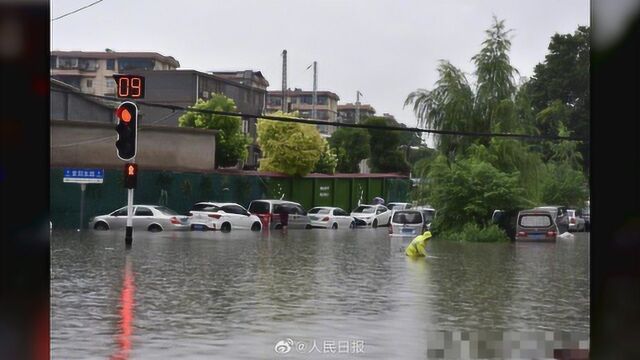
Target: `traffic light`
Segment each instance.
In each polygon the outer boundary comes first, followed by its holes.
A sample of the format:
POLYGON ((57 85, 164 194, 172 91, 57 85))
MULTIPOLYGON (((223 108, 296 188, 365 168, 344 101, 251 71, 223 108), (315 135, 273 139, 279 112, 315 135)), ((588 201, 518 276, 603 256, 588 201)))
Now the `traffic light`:
POLYGON ((137 164, 133 163, 126 163, 124 169, 124 182, 125 188, 130 189, 135 189, 137 184, 137 180, 138 168, 137 164))
POLYGON ((117 140, 115 144, 117 149, 117 156, 122 160, 127 161, 132 159, 135 157, 137 149, 137 129, 138 107, 132 102, 126 101, 119 105, 116 111, 116 115, 118 123, 116 129, 118 136, 117 140))

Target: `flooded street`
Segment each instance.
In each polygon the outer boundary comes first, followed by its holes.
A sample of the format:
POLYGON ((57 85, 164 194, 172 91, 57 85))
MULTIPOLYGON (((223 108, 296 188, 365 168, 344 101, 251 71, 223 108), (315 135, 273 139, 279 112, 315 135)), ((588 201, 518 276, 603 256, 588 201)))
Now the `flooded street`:
POLYGON ((404 248, 412 239, 390 238, 386 228, 329 231, 316 229, 263 232, 207 232, 157 233, 135 232, 132 250, 124 248, 124 232, 53 232, 51 247, 51 358, 56 359, 75 359, 222 358, 226 359, 295 358, 303 353, 320 358, 425 358, 429 339, 439 332, 566 332, 589 338, 589 233, 575 233, 573 239, 560 239, 555 243, 502 243, 476 244, 439 241, 436 237, 428 244, 429 257, 416 260, 405 257, 404 248), (315 342, 319 351, 311 351, 315 342))

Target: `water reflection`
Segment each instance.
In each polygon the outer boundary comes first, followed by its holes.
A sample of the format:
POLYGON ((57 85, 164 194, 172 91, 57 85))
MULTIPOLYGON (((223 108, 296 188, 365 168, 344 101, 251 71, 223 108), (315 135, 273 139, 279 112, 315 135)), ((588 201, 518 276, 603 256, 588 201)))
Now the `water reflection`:
POLYGON ((118 352, 111 356, 111 360, 128 360, 132 342, 131 338, 133 333, 133 321, 135 301, 135 288, 134 277, 132 269, 131 260, 129 256, 126 257, 124 272, 122 289, 120 299, 120 318, 118 330, 118 336, 117 340, 118 352))

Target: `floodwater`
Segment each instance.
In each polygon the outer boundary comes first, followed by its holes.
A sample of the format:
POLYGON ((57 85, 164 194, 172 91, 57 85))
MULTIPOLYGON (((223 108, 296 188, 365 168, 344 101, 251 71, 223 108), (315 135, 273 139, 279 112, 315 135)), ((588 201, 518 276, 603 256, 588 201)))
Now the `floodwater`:
POLYGON ((507 243, 473 244, 431 240, 427 248, 430 254, 427 258, 412 259, 405 257, 403 249, 412 239, 390 238, 386 228, 347 230, 302 230, 222 233, 214 232, 135 233, 132 250, 124 249, 124 232, 54 231, 51 238, 51 359, 254 359, 275 358, 398 359, 427 358, 430 349, 437 345, 432 340, 443 334, 470 333, 562 333, 577 335, 588 344, 589 320, 589 233, 576 233, 574 238, 560 239, 555 243, 507 243))

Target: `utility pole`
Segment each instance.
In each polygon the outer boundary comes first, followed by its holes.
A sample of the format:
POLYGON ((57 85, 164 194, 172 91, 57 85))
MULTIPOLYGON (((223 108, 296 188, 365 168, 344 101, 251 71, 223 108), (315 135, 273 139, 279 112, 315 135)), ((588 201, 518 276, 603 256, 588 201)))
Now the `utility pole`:
POLYGON ((282 71, 282 112, 284 113, 288 112, 287 105, 287 50, 285 49, 282 53, 283 60, 282 71))
POLYGON ((316 110, 317 104, 317 63, 315 60, 313 63, 313 84, 312 105, 312 119, 317 119, 317 114, 316 110))
POLYGON ((355 114, 356 119, 355 123, 357 124, 360 123, 360 95, 362 95, 362 94, 358 89, 357 94, 356 107, 356 111, 355 114))

